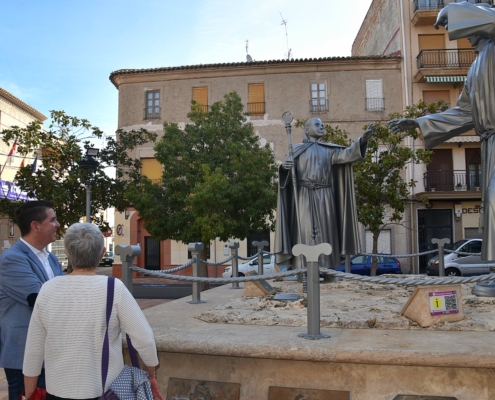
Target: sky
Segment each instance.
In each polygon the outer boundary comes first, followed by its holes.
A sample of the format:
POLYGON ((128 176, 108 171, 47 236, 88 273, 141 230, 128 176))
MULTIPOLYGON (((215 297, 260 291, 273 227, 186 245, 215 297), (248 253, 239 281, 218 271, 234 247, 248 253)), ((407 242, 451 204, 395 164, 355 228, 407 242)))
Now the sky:
POLYGON ((107 0, 0 0, 0 87, 10 92, 48 117, 51 110, 63 110, 69 115, 84 118, 104 131, 106 135, 113 135, 117 128, 118 108, 118 91, 109 80, 110 72, 121 69, 134 69, 239 62, 246 62, 246 40, 248 40, 248 52, 255 61, 285 59, 290 48, 293 59, 350 56, 352 44, 372 0, 107 0))

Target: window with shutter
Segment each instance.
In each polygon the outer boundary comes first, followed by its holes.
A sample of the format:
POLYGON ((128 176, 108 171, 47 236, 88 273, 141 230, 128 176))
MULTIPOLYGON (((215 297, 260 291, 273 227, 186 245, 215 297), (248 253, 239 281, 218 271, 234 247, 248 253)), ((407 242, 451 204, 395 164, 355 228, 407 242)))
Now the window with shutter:
POLYGON ((248 111, 253 115, 264 115, 265 113, 264 85, 263 83, 257 83, 253 84, 248 84, 248 111))
POLYGON ((450 92, 447 90, 438 90, 436 91, 423 91, 423 100, 427 103, 437 102, 439 100, 443 100, 448 103, 450 102, 450 92))
POLYGON ((196 87, 194 88, 193 89, 193 100, 195 101, 203 107, 203 111, 207 112, 208 108, 208 87, 196 87))
POLYGON ((366 110, 371 111, 379 111, 384 110, 383 83, 383 79, 366 79, 366 110))

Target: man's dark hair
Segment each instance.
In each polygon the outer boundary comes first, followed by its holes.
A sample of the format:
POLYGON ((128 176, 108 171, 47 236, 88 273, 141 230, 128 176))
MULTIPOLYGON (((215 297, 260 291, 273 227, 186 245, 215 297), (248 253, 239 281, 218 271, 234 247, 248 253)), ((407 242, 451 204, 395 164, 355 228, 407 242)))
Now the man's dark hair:
POLYGON ((46 219, 47 215, 46 210, 49 209, 53 209, 53 203, 46 201, 31 201, 25 203, 15 210, 16 221, 21 233, 21 236, 25 236, 30 233, 31 229, 31 222, 35 221, 41 223, 46 219))

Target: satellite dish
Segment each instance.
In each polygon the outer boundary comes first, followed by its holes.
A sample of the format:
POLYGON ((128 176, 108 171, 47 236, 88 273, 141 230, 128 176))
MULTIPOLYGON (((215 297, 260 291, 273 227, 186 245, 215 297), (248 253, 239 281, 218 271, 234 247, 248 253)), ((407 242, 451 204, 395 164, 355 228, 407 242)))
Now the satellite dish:
POLYGON ((246 56, 247 62, 252 62, 252 58, 248 53, 246 56))

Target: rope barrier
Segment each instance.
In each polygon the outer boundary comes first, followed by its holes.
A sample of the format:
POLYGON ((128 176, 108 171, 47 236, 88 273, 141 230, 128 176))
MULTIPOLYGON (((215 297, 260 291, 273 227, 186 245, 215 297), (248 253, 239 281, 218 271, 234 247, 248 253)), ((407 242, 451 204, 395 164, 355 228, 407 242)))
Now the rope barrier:
POLYGON ((183 265, 171 269, 165 270, 161 270, 156 272, 163 274, 177 272, 182 270, 193 264, 196 260, 195 258, 183 265))
MULTIPOLYGON (((385 257, 406 258, 410 258, 429 254, 438 253, 438 249, 434 249, 428 251, 410 254, 397 254, 371 253, 359 253, 358 255, 368 256, 385 257)), ((277 254, 270 252, 265 251, 261 251, 249 257, 245 257, 238 255, 238 260, 247 260, 247 261, 255 259, 261 253, 272 256, 277 254)), ((455 251, 455 250, 444 249, 445 252, 454 253, 461 255, 469 256, 473 255, 477 256, 482 253, 471 253, 455 251)), ((202 260, 203 263, 207 263, 209 265, 220 265, 225 263, 233 259, 234 257, 232 254, 230 257, 224 260, 217 262, 211 262, 202 260)))
POLYGON ((281 278, 298 274, 304 272, 306 272, 306 268, 302 269, 292 270, 285 272, 275 274, 263 275, 257 275, 245 277, 231 278, 212 278, 196 277, 179 275, 163 274, 159 272, 146 270, 135 266, 129 267, 133 271, 141 273, 147 276, 157 277, 162 278, 166 278, 174 280, 192 282, 222 283, 247 282, 257 281, 262 280, 269 280, 281 278))
POLYGON ((212 262, 205 260, 201 260, 202 263, 205 264, 212 266, 215 266, 223 264, 231 260, 235 257, 235 253, 226 259, 222 261, 216 262, 212 262))
MULTIPOLYGON (((391 284, 411 286, 420 285, 441 285, 467 283, 495 280, 495 273, 478 276, 468 277, 453 277, 431 278, 430 277, 418 278, 380 277, 372 277, 346 273, 324 268, 319 268, 320 272, 329 275, 340 278, 379 284, 391 284)), ((132 270, 148 276, 166 278, 173 280, 192 282, 228 283, 241 282, 249 282, 263 280, 271 280, 296 275, 307 270, 305 269, 298 269, 280 273, 233 278, 208 278, 166 274, 161 272, 149 271, 138 267, 132 266, 132 270)))

